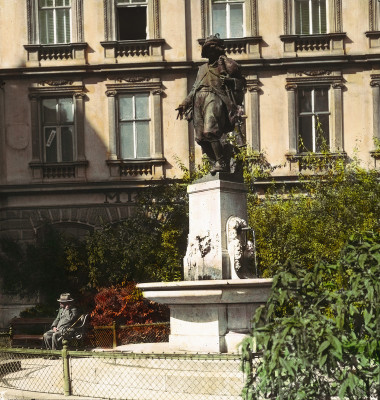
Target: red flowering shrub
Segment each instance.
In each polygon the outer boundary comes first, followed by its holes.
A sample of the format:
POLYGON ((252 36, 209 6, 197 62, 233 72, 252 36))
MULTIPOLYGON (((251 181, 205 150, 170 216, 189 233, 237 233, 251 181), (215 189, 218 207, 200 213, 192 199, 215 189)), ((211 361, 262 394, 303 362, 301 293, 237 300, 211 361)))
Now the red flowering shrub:
POLYGON ((119 325, 144 324, 158 322, 165 322, 169 320, 169 311, 167 306, 155 303, 143 298, 142 292, 137 288, 135 282, 129 282, 124 286, 116 286, 100 289, 95 296, 95 307, 91 314, 91 322, 93 326, 104 326, 111 325, 114 320, 119 325))

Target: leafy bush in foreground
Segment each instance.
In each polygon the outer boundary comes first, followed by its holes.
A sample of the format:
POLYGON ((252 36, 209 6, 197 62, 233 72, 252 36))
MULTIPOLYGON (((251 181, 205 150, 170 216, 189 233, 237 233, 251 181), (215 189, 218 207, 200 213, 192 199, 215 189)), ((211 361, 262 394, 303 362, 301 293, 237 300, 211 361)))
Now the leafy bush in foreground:
POLYGON ((319 263, 311 270, 293 262, 287 262, 278 270, 273 280, 272 294, 265 307, 259 308, 255 315, 253 327, 253 336, 243 344, 243 365, 247 378, 244 393, 244 400, 273 399, 287 399, 291 400, 312 399, 330 399, 336 395, 341 399, 364 400, 380 398, 380 232, 352 236, 348 244, 344 249, 338 262, 334 264, 319 263), (255 340, 263 354, 259 365, 254 371, 250 355, 254 348, 255 340))

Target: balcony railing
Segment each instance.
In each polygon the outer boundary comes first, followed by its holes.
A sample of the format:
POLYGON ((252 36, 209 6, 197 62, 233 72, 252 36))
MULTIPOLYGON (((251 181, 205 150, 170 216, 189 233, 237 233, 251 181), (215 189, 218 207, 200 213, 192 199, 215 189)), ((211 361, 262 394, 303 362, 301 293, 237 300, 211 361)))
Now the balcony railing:
POLYGON ((87 47, 87 43, 70 43, 68 44, 49 44, 45 45, 41 44, 36 44, 24 45, 24 47, 28 53, 28 61, 40 61, 63 60, 85 59, 85 50, 87 47))
MULTIPOLYGON (((259 58, 260 56, 260 44, 262 40, 262 36, 254 36, 252 37, 247 37, 227 39, 223 39, 224 44, 225 48, 226 54, 231 56, 235 55, 248 56, 259 58)), ((203 45, 205 41, 203 37, 202 39, 198 39, 198 44, 203 45)))
POLYGON ((111 176, 125 178, 137 178, 142 179, 151 178, 158 175, 161 176, 163 173, 163 167, 166 161, 163 157, 163 159, 158 159, 136 160, 107 160, 107 164, 110 169, 111 176))
POLYGON ((324 52, 322 53, 331 52, 337 53, 335 52, 344 53, 344 39, 347 35, 344 33, 330 33, 326 34, 306 35, 284 35, 280 36, 280 38, 284 44, 284 52, 290 54, 288 53, 306 54, 318 52, 324 52))
POLYGON ((143 58, 153 57, 154 59, 161 58, 162 60, 163 52, 163 45, 166 41, 163 39, 152 39, 148 40, 114 41, 101 42, 101 44, 105 50, 105 58, 127 58, 132 60, 137 59, 140 61, 143 58))
POLYGON ((76 161, 72 162, 52 163, 41 163, 31 162, 29 165, 32 170, 34 178, 51 179, 67 179, 80 178, 84 176, 84 171, 88 164, 88 161, 76 161))

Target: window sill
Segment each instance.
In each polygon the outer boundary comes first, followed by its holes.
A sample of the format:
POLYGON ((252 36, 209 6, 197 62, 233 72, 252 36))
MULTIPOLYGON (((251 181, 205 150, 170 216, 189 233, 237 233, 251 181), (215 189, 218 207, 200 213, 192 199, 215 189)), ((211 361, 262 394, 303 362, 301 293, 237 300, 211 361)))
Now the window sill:
POLYGON ((88 161, 85 160, 83 161, 64 162, 58 163, 50 163, 30 162, 29 165, 32 170, 32 174, 34 179, 53 180, 62 179, 66 179, 73 180, 71 179, 80 180, 85 179, 85 171, 88 165, 88 161))
POLYGON ((305 169, 313 170, 317 169, 324 170, 331 168, 337 160, 347 160, 347 153, 343 151, 342 152, 326 153, 305 153, 291 154, 289 153, 285 155, 287 160, 290 164, 294 163, 298 163, 299 170, 307 170, 305 169))
POLYGON ((108 41, 100 42, 104 49, 104 55, 107 62, 112 63, 116 60, 122 60, 127 62, 131 62, 152 61, 152 62, 163 61, 163 47, 165 43, 165 39, 150 39, 146 40, 140 40, 108 41))
POLYGON ((291 57, 308 55, 315 56, 317 53, 326 55, 326 53, 335 54, 344 54, 344 40, 346 37, 346 33, 327 33, 329 34, 305 35, 281 35, 280 38, 284 45, 284 55, 291 57))
POLYGON ((80 64, 86 64, 86 55, 87 43, 70 43, 68 44, 34 44, 24 45, 25 50, 26 49, 28 57, 28 63, 32 65, 35 64, 40 65, 41 62, 68 61, 74 61, 80 64))
POLYGON ((365 34, 368 39, 368 45, 370 50, 377 52, 379 51, 380 43, 380 31, 369 31, 365 32, 365 34))
POLYGON ((164 172, 163 167, 166 162, 166 158, 159 158, 155 159, 149 159, 127 160, 105 160, 109 168, 111 177, 123 179, 140 179, 138 180, 155 178, 159 179, 164 176, 164 172))
MULTIPOLYGON (((233 38, 227 39, 223 39, 227 55, 237 57, 238 59, 251 58, 261 58, 261 48, 262 36, 253 36, 251 37, 233 38)), ((203 37, 202 39, 198 39, 198 43, 203 46, 205 40, 203 37)))

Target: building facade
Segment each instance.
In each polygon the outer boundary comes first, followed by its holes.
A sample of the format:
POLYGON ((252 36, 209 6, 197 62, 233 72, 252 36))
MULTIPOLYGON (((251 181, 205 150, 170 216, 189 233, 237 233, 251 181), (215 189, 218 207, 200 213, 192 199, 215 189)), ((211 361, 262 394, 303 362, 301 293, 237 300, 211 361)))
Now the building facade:
POLYGON ((132 211, 134 196, 141 187, 168 178, 181 178, 178 159, 189 167, 201 157, 200 150, 195 144, 192 126, 177 119, 175 109, 191 89, 199 65, 205 61, 200 55, 201 45, 208 35, 218 33, 224 38, 228 56, 238 61, 247 80, 245 103, 247 117, 245 129, 248 144, 271 164, 279 166, 273 174, 278 181, 290 181, 297 176, 306 151, 320 152, 323 142, 330 149, 332 157, 359 158, 364 166, 376 167, 380 138, 379 100, 380 92, 380 2, 376 0, 0 0, 0 233, 22 241, 33 241, 44 222, 54 223, 59 228, 80 236, 103 224, 128 218, 132 211))

